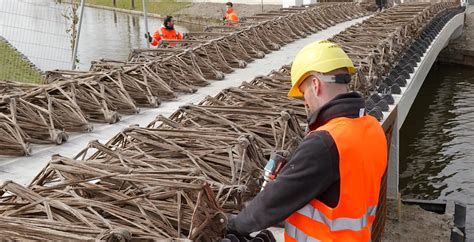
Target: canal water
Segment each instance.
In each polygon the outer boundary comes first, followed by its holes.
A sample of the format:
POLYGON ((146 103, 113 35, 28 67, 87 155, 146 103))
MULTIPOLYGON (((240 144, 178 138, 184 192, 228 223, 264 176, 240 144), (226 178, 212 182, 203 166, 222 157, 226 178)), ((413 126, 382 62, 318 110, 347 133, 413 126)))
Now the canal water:
MULTIPOLYGON (((71 53, 70 40, 66 31, 69 26, 66 22, 64 15, 71 6, 67 4, 58 4, 51 0, 0 0, 0 35, 7 39, 10 43, 24 54, 43 71, 55 69, 71 69, 71 53)), ((125 61, 132 49, 147 47, 144 36, 145 28, 143 16, 131 15, 125 13, 85 7, 83 22, 78 51, 79 69, 88 70, 92 61, 104 58, 125 61)), ((183 33, 193 30, 200 30, 203 26, 177 23, 175 28, 183 33)), ((157 18, 148 18, 149 31, 152 33, 162 25, 162 20, 157 18)))
POLYGON ((400 132, 400 186, 402 197, 430 200, 435 199, 456 200, 468 204, 468 228, 470 228, 470 238, 474 239, 472 228, 474 228, 474 68, 462 67, 450 65, 434 65, 426 79, 418 95, 400 132))

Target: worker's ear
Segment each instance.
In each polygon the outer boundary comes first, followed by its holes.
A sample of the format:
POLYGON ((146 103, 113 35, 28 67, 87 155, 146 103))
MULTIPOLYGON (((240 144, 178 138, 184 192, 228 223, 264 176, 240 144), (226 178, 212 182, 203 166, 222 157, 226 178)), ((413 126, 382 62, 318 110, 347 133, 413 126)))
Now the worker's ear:
POLYGON ((314 91, 315 95, 318 96, 320 95, 321 89, 321 84, 322 84, 320 80, 318 78, 314 77, 312 80, 314 91))

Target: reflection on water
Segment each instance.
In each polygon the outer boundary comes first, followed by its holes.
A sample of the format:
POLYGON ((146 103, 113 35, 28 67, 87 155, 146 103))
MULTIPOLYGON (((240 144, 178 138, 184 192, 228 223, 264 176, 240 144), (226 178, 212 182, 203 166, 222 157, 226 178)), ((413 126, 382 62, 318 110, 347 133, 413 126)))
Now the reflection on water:
POLYGON ((433 67, 425 81, 422 88, 413 105, 400 133, 401 137, 400 144, 400 188, 404 197, 427 199, 439 199, 456 200, 472 204, 468 216, 472 219, 468 219, 471 229, 474 225, 474 161, 474 69, 470 68, 442 65, 433 67))
MULTIPOLYGON (((69 40, 66 31, 68 25, 62 15, 68 5, 55 4, 53 0, 0 0, 0 34, 8 40, 38 66, 43 70, 60 69, 69 69, 71 65, 71 53, 69 40)), ((80 61, 79 68, 86 71, 90 66, 91 61, 103 58, 125 61, 131 49, 138 48, 145 48, 146 44, 144 36, 145 28, 143 16, 130 15, 124 13, 85 7, 85 9, 79 45, 78 56, 80 61)), ((149 31, 152 33, 162 25, 162 19, 148 18, 149 31)), ((176 27, 178 31, 185 32, 189 30, 201 30, 201 25, 188 25, 184 26, 179 23, 176 27)))

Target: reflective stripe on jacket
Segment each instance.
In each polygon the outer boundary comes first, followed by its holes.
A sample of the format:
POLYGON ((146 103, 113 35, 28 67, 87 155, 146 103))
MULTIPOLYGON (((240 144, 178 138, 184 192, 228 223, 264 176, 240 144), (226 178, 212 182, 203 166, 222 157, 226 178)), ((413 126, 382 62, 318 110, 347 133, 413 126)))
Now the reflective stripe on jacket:
POLYGON ((333 208, 329 207, 317 199, 313 199, 306 205, 288 217, 285 229, 285 241, 371 241, 371 226, 375 218, 380 188, 381 179, 385 171, 387 162, 387 146, 385 134, 377 120, 371 116, 365 115, 358 118, 349 118, 343 117, 332 119, 327 123, 313 131, 327 131, 335 141, 339 156, 340 190, 339 203, 333 208))
POLYGON ((179 40, 183 38, 181 33, 176 30, 177 29, 170 30, 165 27, 161 27, 160 29, 156 31, 153 35, 152 46, 157 46, 160 40, 161 41, 162 39, 167 40, 179 40))

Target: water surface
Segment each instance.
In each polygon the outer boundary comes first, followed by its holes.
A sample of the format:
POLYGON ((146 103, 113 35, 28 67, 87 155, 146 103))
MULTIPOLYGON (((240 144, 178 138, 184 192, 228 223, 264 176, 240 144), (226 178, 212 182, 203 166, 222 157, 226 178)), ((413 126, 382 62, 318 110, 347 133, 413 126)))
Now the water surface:
MULTIPOLYGON (((70 26, 64 15, 71 6, 66 4, 58 4, 51 0, 0 0, 0 35, 7 39, 10 43, 23 53, 36 65, 42 70, 71 69, 71 50, 70 39, 66 31, 70 26)), ((78 51, 79 69, 88 70, 91 61, 103 58, 125 61, 133 48, 146 48, 146 42, 144 37, 145 27, 143 16, 139 16, 118 12, 86 7, 84 13, 83 22, 78 51)), ((176 27, 178 31, 185 32, 189 30, 200 30, 202 26, 177 23, 176 27)), ((162 19, 148 18, 149 29, 151 33, 162 25, 162 19)))
POLYGON ((468 224, 472 231, 474 224, 474 68, 445 65, 435 65, 427 77, 416 99, 400 132, 400 188, 403 197, 423 199, 436 199, 457 200, 469 204, 468 224))

